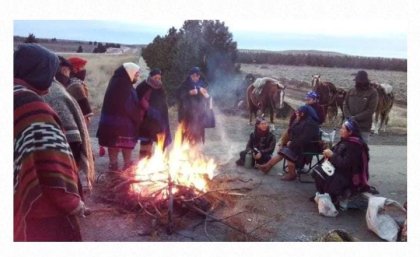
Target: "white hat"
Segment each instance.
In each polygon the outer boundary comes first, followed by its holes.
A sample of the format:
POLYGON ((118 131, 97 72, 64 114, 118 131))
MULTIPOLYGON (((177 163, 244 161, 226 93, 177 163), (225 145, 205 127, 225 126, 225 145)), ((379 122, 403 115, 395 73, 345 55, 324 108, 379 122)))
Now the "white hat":
POLYGON ((126 62, 128 63, 123 63, 123 67, 124 67, 128 75, 129 75, 130 81, 133 81, 136 73, 139 72, 140 68, 137 64, 130 62, 126 62))

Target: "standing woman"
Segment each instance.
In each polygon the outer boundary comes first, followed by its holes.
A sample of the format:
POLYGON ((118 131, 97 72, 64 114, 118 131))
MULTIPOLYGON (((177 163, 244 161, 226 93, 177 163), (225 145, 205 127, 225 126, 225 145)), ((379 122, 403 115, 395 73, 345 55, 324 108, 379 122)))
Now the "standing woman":
POLYGON ((183 140, 188 140, 192 144, 198 144, 200 141, 204 143, 205 139, 205 126, 206 106, 207 98, 210 97, 207 91, 205 82, 199 77, 201 76, 199 67, 193 67, 189 72, 189 74, 179 89, 179 111, 178 116, 179 122, 184 124, 183 140))
POLYGON ((152 153, 153 142, 157 142, 157 134, 164 133, 165 138, 163 147, 166 148, 172 141, 170 130, 168 112, 168 108, 165 91, 163 87, 161 77, 162 73, 160 69, 157 68, 150 71, 148 78, 143 81, 135 88, 139 99, 142 110, 141 114, 143 119, 140 127, 139 134, 140 143, 141 145, 139 158, 150 157, 152 153))
POLYGON ((131 155, 138 139, 138 131, 140 123, 140 107, 138 98, 135 90, 133 86, 138 80, 140 67, 136 64, 128 62, 116 69, 110 81, 105 94, 97 134, 100 146, 108 147, 109 163, 109 169, 112 171, 118 171, 118 154, 121 149, 124 161, 124 165, 123 169, 128 168, 131 164, 131 155))

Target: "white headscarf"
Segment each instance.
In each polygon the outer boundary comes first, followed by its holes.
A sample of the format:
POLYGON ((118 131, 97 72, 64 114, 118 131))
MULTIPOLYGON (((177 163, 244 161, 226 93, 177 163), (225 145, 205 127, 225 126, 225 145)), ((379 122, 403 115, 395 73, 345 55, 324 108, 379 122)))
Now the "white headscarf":
POLYGON ((140 69, 140 68, 137 64, 130 62, 126 62, 128 63, 123 63, 123 67, 124 67, 126 71, 129 76, 130 80, 131 81, 133 82, 135 75, 140 69))

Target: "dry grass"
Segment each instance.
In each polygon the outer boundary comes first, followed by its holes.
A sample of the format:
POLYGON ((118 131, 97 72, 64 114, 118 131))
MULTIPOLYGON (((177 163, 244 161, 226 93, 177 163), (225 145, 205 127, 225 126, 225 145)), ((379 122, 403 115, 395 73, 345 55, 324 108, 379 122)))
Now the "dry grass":
MULTIPOLYGON (((120 55, 96 54, 80 53, 82 54, 61 54, 65 57, 76 56, 80 56, 88 60, 86 67, 87 71, 86 81, 88 85, 90 94, 90 102, 92 107, 95 111, 99 111, 102 105, 103 98, 110 79, 115 71, 122 63, 126 62, 130 62, 139 63, 139 52, 135 53, 132 53, 120 55)), ((146 67, 142 67, 142 72, 145 71, 146 67)))
MULTIPOLYGON (((354 75, 360 69, 336 68, 317 67, 305 66, 295 66, 259 64, 241 64, 241 68, 242 72, 256 74, 260 76, 268 76, 279 79, 283 78, 293 82, 292 84, 310 86, 312 77, 311 76, 315 74, 321 74, 321 81, 330 81, 338 87, 341 87, 347 89, 351 88, 354 84, 354 75)), ((368 72, 370 80, 374 82, 391 84, 393 86, 394 90, 395 99, 403 104, 407 102, 407 72, 372 70, 365 70, 368 72)))

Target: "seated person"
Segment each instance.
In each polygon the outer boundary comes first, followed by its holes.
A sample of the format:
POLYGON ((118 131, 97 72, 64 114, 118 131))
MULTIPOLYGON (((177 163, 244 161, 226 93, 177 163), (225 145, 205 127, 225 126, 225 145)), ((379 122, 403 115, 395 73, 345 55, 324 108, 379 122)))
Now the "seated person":
MULTIPOLYGON (((319 97, 317 93, 314 91, 309 91, 305 96, 304 101, 305 99, 305 104, 310 106, 315 110, 317 117, 315 120, 317 122, 321 125, 324 123, 325 119, 325 115, 324 111, 322 107, 318 102, 319 97)), ((280 146, 285 147, 290 138, 289 131, 290 130, 288 128, 281 136, 280 141, 280 146)), ((296 112, 293 112, 289 120, 289 128, 292 125, 296 118, 296 112)))
POLYGON ((254 132, 251 133, 245 150, 240 152, 240 159, 236 160, 236 165, 243 166, 245 162, 245 156, 247 152, 252 151, 253 163, 263 164, 270 160, 275 147, 276 141, 275 136, 270 131, 268 122, 263 118, 257 118, 256 120, 254 132))
POLYGON ((284 157, 288 162, 288 172, 280 179, 287 181, 295 180, 297 176, 296 171, 296 166, 299 168, 304 166, 304 160, 303 151, 315 151, 315 146, 314 142, 319 142, 319 123, 317 122, 318 118, 314 109, 308 105, 302 105, 296 112, 296 119, 290 127, 289 130, 290 139, 285 146, 280 149, 277 155, 270 159, 266 164, 257 166, 263 173, 268 173, 274 165, 281 161, 284 157))
POLYGON ((316 189, 320 193, 326 193, 330 194, 333 203, 337 205, 339 200, 358 193, 370 191, 371 187, 368 185, 369 173, 368 167, 369 157, 369 149, 362 137, 358 123, 352 119, 347 119, 341 127, 339 132, 341 139, 332 149, 326 149, 323 151, 324 157, 328 159, 335 168, 334 172, 330 177, 320 169, 316 168, 312 174, 315 180, 316 189))

